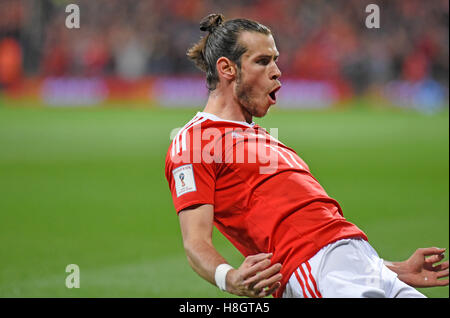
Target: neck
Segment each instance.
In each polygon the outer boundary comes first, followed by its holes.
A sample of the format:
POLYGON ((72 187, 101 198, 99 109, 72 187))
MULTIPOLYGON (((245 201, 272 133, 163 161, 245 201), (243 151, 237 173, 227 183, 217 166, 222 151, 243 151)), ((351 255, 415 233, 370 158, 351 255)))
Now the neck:
POLYGON ((207 103, 203 111, 217 116, 223 119, 237 121, 244 121, 248 123, 252 123, 252 115, 244 108, 234 99, 232 94, 225 94, 217 89, 211 92, 210 92, 207 103))

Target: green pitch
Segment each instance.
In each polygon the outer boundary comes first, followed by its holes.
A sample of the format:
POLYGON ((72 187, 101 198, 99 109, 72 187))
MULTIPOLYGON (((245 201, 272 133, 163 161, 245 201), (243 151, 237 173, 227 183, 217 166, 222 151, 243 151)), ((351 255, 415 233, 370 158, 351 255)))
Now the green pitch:
MULTIPOLYGON (((230 297, 201 279, 191 270, 185 258, 178 223, 164 175, 164 160, 171 130, 186 123, 197 110, 130 109, 120 108, 48 109, 0 107, 0 297, 230 297), (80 289, 68 289, 65 285, 67 264, 77 264, 80 269, 80 289)), ((342 111, 282 111, 274 108, 267 117, 256 121, 267 129, 278 128, 278 138, 293 149, 308 163, 313 173, 329 194, 340 202, 346 217, 364 230, 381 257, 394 261, 405 259, 418 247, 436 246, 449 248, 449 133, 448 112, 434 115, 424 115, 409 111, 356 108, 342 111)), ((244 258, 215 231, 215 241, 219 250, 237 267, 244 258)), ((449 297, 448 287, 420 290, 430 297, 449 297)))

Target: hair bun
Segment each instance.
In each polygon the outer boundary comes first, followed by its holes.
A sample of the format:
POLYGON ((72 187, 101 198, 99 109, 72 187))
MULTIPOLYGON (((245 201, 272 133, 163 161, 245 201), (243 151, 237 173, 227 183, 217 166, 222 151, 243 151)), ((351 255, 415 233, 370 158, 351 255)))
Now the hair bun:
POLYGON ((209 15, 203 18, 200 23, 200 30, 202 31, 206 31, 210 33, 212 33, 217 27, 221 25, 224 20, 224 16, 221 14, 209 14, 209 15))

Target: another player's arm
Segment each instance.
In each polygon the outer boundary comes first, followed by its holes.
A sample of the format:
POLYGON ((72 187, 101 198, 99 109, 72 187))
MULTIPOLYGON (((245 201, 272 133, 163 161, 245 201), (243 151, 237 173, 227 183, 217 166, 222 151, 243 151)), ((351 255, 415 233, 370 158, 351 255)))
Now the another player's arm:
MULTIPOLYGON (((214 210, 212 205, 208 204, 204 204, 182 210, 179 214, 180 225, 183 239, 183 243, 189 264, 200 276, 212 284, 216 285, 215 278, 216 268, 221 264, 227 263, 223 256, 220 255, 213 245, 212 241, 213 221, 214 210)), ((264 297, 271 294, 280 287, 281 274, 279 272, 281 268, 280 264, 271 264, 270 258, 272 254, 262 253, 247 257, 238 269, 231 269, 226 276, 226 290, 234 295, 253 297, 264 297)))
POLYGON ((450 283, 448 279, 441 279, 449 276, 449 263, 448 261, 435 265, 437 263, 443 260, 445 249, 433 247, 428 248, 420 248, 415 251, 410 258, 402 262, 396 262, 384 261, 384 264, 393 271, 398 274, 398 278, 409 285, 418 288, 425 287, 446 286, 450 283))

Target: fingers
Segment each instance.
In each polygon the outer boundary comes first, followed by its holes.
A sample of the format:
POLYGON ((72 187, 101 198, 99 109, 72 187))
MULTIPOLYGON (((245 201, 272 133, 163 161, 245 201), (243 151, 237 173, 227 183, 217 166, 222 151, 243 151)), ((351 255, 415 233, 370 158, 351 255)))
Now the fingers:
POLYGON ((266 279, 262 280, 255 285, 254 285, 253 289, 256 290, 263 290, 270 287, 279 282, 282 278, 282 274, 280 273, 277 274, 272 276, 266 279))
POLYGON ((249 256, 245 259, 244 263, 249 266, 251 266, 255 264, 264 260, 269 259, 271 258, 273 254, 271 253, 259 253, 261 254, 257 254, 249 256))
POLYGON ((445 252, 447 250, 444 248, 430 247, 428 248, 418 248, 416 252, 421 254, 425 256, 435 255, 437 254, 441 254, 445 252))
POLYGON ((435 275, 435 276, 428 279, 427 279, 426 283, 423 284, 423 287, 432 287, 441 286, 445 286, 449 285, 449 279, 438 279, 449 275, 447 270, 447 275, 442 276, 440 275, 435 275))
POLYGON ((277 289, 281 286, 280 280, 282 279, 282 274, 278 272, 281 270, 281 264, 277 263, 262 271, 258 272, 254 275, 245 280, 243 283, 249 290, 251 294, 255 297, 265 297, 273 293, 277 289))
POLYGON ((443 270, 436 273, 436 277, 439 278, 445 277, 449 276, 449 270, 447 269, 445 270, 443 270))
POLYGON ((433 264, 441 261, 445 256, 443 253, 441 254, 434 255, 427 257, 425 261, 430 264, 433 264))
POLYGON ((441 279, 449 276, 449 262, 447 261, 432 267, 433 272, 432 277, 433 277, 431 281, 430 282, 430 286, 445 286, 449 285, 449 279, 441 279))
POLYGON ((444 279, 446 280, 437 280, 434 286, 448 286, 449 284, 449 279, 444 279))
POLYGON ((253 276, 257 273, 264 270, 268 267, 270 266, 271 262, 270 258, 272 257, 272 253, 260 253, 262 254, 251 255, 253 256, 248 256, 245 260, 243 264, 243 270, 242 274, 244 279, 249 278, 247 277, 253 276))
POLYGON ((258 297, 264 297, 268 296, 272 294, 280 287, 281 287, 281 283, 279 282, 277 282, 274 284, 269 288, 263 289, 258 295, 258 297))
POLYGON ((283 274, 279 273, 282 267, 280 263, 271 264, 272 253, 262 253, 247 257, 235 274, 233 282, 234 288, 238 295, 243 295, 251 297, 265 297, 275 292, 281 285, 280 281, 283 274))
POLYGON ((439 272, 437 271, 442 271, 449 268, 449 262, 447 261, 445 262, 444 262, 440 264, 436 265, 432 267, 433 271, 439 272))
POLYGON ((432 266, 428 268, 435 272, 439 272, 440 276, 438 277, 443 277, 448 276, 449 261, 446 261, 436 265, 433 264, 440 262, 446 256, 443 254, 439 254, 437 255, 433 255, 426 258, 425 262, 432 266))
POLYGON ((434 272, 433 278, 430 282, 430 286, 449 286, 449 279, 441 279, 449 276, 449 260, 436 265, 433 265, 443 260, 445 256, 444 253, 447 249, 443 248, 429 247, 431 248, 424 248, 418 249, 418 252, 425 256, 429 256, 424 261, 431 266, 427 267, 434 272))
POLYGON ((264 288, 270 286, 276 282, 277 281, 281 280, 281 275, 279 272, 281 269, 281 264, 277 263, 266 269, 260 272, 258 272, 253 276, 250 277, 244 281, 244 284, 249 285, 253 285, 255 289, 259 289, 264 288))

